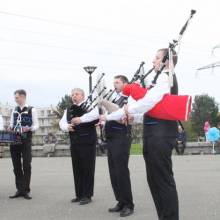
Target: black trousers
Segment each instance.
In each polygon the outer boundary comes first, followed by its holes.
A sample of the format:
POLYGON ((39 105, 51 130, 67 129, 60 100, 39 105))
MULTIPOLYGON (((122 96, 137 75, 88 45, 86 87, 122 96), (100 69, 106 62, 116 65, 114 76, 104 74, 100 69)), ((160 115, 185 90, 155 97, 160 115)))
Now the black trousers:
POLYGON ((30 192, 31 171, 31 164, 32 158, 31 149, 31 145, 32 143, 31 138, 26 138, 28 139, 22 140, 22 144, 18 145, 11 145, 10 148, 11 156, 14 170, 15 178, 15 182, 17 190, 23 193, 26 192, 30 192))
POLYGON ((114 193, 116 199, 119 203, 122 206, 126 206, 133 209, 134 208, 133 199, 131 188, 130 174, 128 166, 130 152, 131 142, 131 138, 126 135, 127 134, 121 134, 123 135, 118 136, 120 135, 112 136, 107 138, 107 142, 108 154, 107 152, 109 169, 111 183, 114 193))
POLYGON ((175 137, 160 137, 152 135, 153 136, 144 136, 144 140, 143 153, 146 165, 147 179, 149 186, 156 208, 159 220, 179 220, 179 216, 178 199, 176 187, 172 169, 172 162, 171 158, 172 150, 175 145, 175 137))
POLYGON ((73 172, 75 187, 75 191, 76 197, 81 199, 86 197, 90 198, 93 196, 94 192, 94 177, 95 171, 96 151, 96 144, 95 142, 91 144, 71 144, 71 152, 72 164, 73 172))

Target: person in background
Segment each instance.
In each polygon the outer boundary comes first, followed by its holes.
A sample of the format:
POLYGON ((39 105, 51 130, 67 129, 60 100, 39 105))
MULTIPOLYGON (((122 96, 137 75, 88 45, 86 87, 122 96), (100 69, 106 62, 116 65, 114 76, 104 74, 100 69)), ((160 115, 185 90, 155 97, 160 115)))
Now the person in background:
POLYGON ((204 130, 206 141, 208 141, 207 137, 208 133, 208 131, 210 128, 211 127, 209 121, 206 121, 204 124, 204 129, 203 127, 204 130))
POLYGON ((184 153, 184 152, 186 145, 186 133, 184 129, 183 131, 183 129, 179 124, 178 128, 177 141, 177 143, 176 150, 179 155, 183 155, 184 153))
POLYGON ((43 151, 47 157, 49 157, 53 154, 54 154, 55 151, 55 147, 57 143, 57 139, 52 133, 48 133, 47 137, 46 135, 44 139, 43 151))

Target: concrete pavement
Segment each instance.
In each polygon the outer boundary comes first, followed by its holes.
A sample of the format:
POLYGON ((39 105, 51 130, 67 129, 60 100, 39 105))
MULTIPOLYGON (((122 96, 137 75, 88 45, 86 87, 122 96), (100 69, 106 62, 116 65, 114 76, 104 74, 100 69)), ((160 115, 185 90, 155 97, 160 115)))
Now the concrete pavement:
MULTIPOLYGON (((77 204, 71 204, 70 201, 74 196, 74 189, 70 157, 62 157, 60 158, 33 158, 32 168, 33 166, 32 184, 31 184, 33 200, 27 201, 22 198, 12 200, 8 199, 8 195, 15 193, 14 181, 14 177, 10 158, 0 159, 0 220, 82 220, 113 220, 122 219, 116 214, 108 213, 107 209, 116 203, 114 199, 112 190, 110 184, 106 157, 98 157, 96 165, 95 195, 92 203, 86 206, 80 206, 77 204)), ((180 220, 220 220, 220 156, 205 155, 201 156, 173 156, 174 170, 179 194, 180 206, 180 220)), ((135 205, 135 214, 126 219, 133 220, 157 220, 156 213, 147 183, 144 162, 142 156, 131 156, 130 163, 131 178, 135 205)))

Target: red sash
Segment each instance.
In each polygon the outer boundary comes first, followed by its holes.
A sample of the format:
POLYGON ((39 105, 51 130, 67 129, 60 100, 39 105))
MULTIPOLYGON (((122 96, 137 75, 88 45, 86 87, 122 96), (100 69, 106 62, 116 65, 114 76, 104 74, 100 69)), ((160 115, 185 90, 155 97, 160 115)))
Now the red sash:
MULTIPOLYGON (((187 95, 177 95, 165 94, 162 100, 155 105, 151 110, 144 114, 150 115, 148 116, 152 117, 167 120, 173 120, 188 121, 191 110, 192 97, 187 95)), ((131 84, 127 84, 124 88, 123 91, 123 95, 130 96, 137 101, 138 100, 144 97, 148 90, 147 88, 142 88, 139 84, 135 83, 131 84)))

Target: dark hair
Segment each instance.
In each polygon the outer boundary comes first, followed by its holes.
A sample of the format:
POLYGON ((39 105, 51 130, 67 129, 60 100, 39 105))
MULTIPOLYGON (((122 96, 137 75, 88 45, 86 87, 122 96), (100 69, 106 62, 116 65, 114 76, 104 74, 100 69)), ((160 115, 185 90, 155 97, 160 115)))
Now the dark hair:
POLYGON ((128 78, 126 76, 122 75, 118 75, 113 78, 118 79, 119 79, 124 83, 129 83, 128 78))
POLYGON ((18 94, 19 95, 24 95, 26 98, 26 94, 27 95, 25 90, 21 89, 19 89, 15 91, 14 94, 14 95, 18 94))
MULTIPOLYGON (((178 58, 177 54, 175 50, 172 50, 173 56, 173 62, 174 66, 177 64, 178 58)), ((164 55, 170 50, 167 48, 161 48, 163 49, 159 49, 158 51, 162 51, 164 55)))

